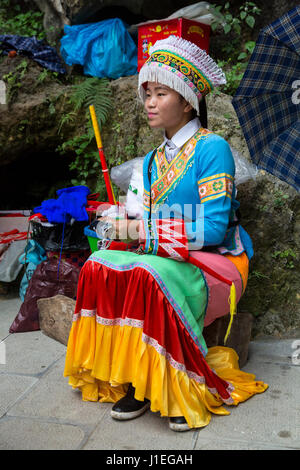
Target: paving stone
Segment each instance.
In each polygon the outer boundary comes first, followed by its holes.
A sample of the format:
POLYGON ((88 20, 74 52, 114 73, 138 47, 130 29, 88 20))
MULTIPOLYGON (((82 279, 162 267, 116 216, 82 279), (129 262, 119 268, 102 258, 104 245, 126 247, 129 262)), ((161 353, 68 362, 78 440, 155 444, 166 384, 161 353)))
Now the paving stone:
POLYGON ((197 450, 290 450, 288 447, 270 444, 264 444, 258 441, 255 441, 250 443, 246 441, 230 440, 223 439, 222 441, 214 439, 205 441, 203 438, 200 442, 200 445, 197 445, 197 450))
POLYGON ((6 365, 0 365, 0 372, 5 372, 32 375, 37 375, 45 372, 49 366, 65 354, 66 348, 65 346, 46 336, 40 331, 36 331, 32 332, 18 333, 11 334, 5 339, 6 353, 6 365))
POLYGON ((160 417, 160 413, 154 413, 148 410, 145 414, 136 419, 127 421, 119 421, 112 419, 108 410, 84 446, 85 450, 101 449, 120 450, 179 450, 192 450, 195 444, 195 440, 197 437, 197 432, 191 431, 181 433, 170 430, 168 426, 168 419, 160 417))
POLYGON ((300 340, 295 338, 285 339, 278 340, 271 337, 264 337, 250 343, 249 352, 249 361, 255 362, 260 362, 285 363, 291 365, 293 364, 292 356, 295 355, 299 357, 295 358, 300 366, 300 340))
POLYGON ((5 417, 0 420, 0 450, 74 450, 80 447, 80 445, 84 438, 84 431, 77 426, 34 419, 10 417, 5 417))
POLYGON ((9 335, 9 328, 17 315, 20 308, 22 302, 20 298, 0 298, 0 341, 5 338, 9 335))
POLYGON ((80 390, 74 390, 68 384, 68 379, 63 377, 64 363, 64 357, 51 367, 47 373, 41 377, 35 387, 20 401, 13 407, 9 410, 9 415, 59 419, 69 423, 80 423, 93 426, 100 421, 107 410, 111 408, 112 404, 93 402, 86 402, 82 401, 80 390))
POLYGON ((23 396, 25 392, 31 388, 33 384, 37 383, 37 378, 17 375, 0 374, 0 418, 15 404, 18 399, 23 396))
POLYGON ((255 365, 249 361, 244 371, 255 373, 257 379, 262 380, 269 385, 268 390, 235 407, 225 407, 231 412, 231 416, 213 416, 210 425, 199 432, 196 448, 201 449, 204 441, 210 441, 218 446, 222 443, 223 439, 227 439, 229 434, 232 441, 242 442, 250 446, 255 445, 259 441, 261 446, 276 446, 300 449, 300 404, 294 391, 300 388, 300 368, 283 364, 264 363, 255 361, 255 365))

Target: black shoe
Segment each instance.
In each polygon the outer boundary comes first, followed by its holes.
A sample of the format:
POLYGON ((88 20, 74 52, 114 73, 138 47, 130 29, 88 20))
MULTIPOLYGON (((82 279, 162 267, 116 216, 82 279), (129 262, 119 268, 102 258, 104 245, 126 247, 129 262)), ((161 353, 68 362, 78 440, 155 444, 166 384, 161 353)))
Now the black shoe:
POLYGON ((128 420, 133 419, 142 415, 150 406, 150 402, 147 398, 143 401, 139 401, 134 398, 135 388, 130 384, 126 395, 114 404, 111 411, 111 417, 117 420, 128 420))
POLYGON ((183 416, 178 416, 180 417, 173 417, 169 418, 169 428, 174 431, 180 432, 185 431, 187 431, 191 429, 188 424, 186 420, 183 416))

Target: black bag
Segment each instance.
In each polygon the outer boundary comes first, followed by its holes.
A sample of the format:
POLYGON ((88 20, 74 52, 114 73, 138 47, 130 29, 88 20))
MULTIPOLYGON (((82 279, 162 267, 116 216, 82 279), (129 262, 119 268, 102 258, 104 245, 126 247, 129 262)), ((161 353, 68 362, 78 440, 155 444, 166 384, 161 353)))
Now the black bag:
POLYGON ((58 223, 53 226, 45 226, 38 222, 31 221, 32 231, 32 238, 42 246, 47 251, 76 251, 89 249, 89 245, 87 237, 84 233, 84 228, 89 224, 86 222, 74 222, 73 224, 65 223, 67 224, 58 223))

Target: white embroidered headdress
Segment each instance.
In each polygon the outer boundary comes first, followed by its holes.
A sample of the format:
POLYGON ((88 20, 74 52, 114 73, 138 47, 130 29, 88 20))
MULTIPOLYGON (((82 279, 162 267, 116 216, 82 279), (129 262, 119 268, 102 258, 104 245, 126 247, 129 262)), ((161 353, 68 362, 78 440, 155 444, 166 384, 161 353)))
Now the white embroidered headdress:
POLYGON ((139 72, 139 81, 138 88, 139 94, 143 102, 145 101, 146 93, 144 86, 148 81, 161 83, 168 86, 176 91, 184 97, 199 114, 199 101, 215 87, 226 83, 225 75, 210 56, 203 50, 189 41, 172 35, 165 39, 159 40, 150 48, 149 52, 150 56, 139 72))

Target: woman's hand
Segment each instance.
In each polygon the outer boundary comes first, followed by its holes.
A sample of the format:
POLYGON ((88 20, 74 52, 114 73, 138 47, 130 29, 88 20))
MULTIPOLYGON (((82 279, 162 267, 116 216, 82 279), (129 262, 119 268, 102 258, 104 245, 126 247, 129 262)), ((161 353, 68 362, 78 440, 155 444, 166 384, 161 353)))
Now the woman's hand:
POLYGON ((106 222, 110 224, 113 228, 113 239, 125 240, 130 241, 139 239, 139 230, 140 220, 132 219, 114 219, 107 217, 103 217, 99 220, 104 223, 106 222))

